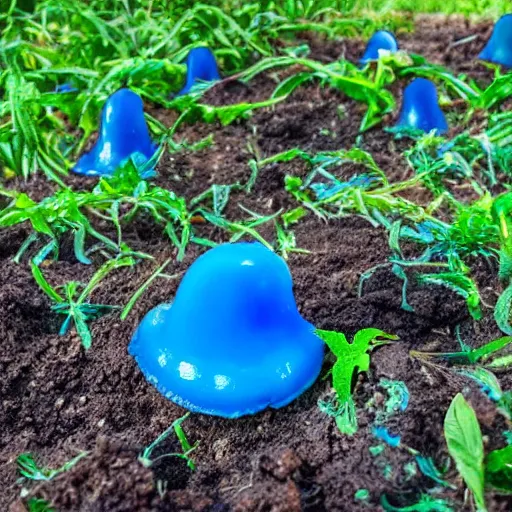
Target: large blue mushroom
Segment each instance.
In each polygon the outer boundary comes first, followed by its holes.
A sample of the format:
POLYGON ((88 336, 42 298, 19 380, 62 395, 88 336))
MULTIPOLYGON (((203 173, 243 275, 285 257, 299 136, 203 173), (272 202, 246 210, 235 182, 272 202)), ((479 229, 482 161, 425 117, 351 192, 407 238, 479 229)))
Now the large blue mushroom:
POLYGON ((444 114, 439 105, 437 91, 435 85, 429 80, 422 78, 416 78, 408 85, 404 91, 401 111, 397 125, 398 128, 408 128, 420 130, 428 133, 434 130, 438 134, 442 134, 448 131, 448 124, 444 114))
POLYGON ((370 39, 367 44, 365 51, 359 62, 362 64, 366 64, 379 59, 381 51, 386 51, 390 53, 396 53, 398 50, 398 44, 394 35, 390 31, 382 30, 376 32, 370 39))
POLYGON ((108 98, 103 109, 101 121, 99 138, 91 150, 82 155, 73 169, 74 172, 90 176, 105 175, 110 175, 130 157, 134 158, 136 162, 141 163, 147 162, 155 153, 157 146, 152 142, 144 116, 142 99, 135 93, 128 89, 120 89, 108 98))
POLYGON ((186 82, 183 88, 178 94, 178 96, 188 94, 194 85, 201 82, 211 82, 221 79, 218 69, 216 61, 214 56, 210 49, 206 47, 198 47, 192 49, 188 54, 186 61, 187 70, 186 77, 186 82))
POLYGON ((480 59, 495 63, 500 64, 508 68, 512 68, 512 14, 508 14, 501 17, 496 24, 492 34, 488 42, 482 51, 479 56, 480 59))
POLYGON ((173 303, 160 305, 148 313, 137 329, 129 346, 129 352, 135 359, 146 378, 166 397, 191 411, 231 418, 252 414, 268 407, 279 408, 288 404, 313 384, 321 369, 323 358, 323 342, 315 335, 313 326, 300 316, 294 299, 291 275, 284 260, 260 243, 222 244, 200 256, 188 270, 179 287, 173 303))

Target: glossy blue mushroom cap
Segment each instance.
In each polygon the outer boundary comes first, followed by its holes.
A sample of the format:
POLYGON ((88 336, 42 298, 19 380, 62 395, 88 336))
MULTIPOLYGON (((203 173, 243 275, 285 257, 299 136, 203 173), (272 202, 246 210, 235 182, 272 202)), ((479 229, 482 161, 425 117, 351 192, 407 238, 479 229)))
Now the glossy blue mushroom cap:
POLYGON ((125 162, 128 158, 133 157, 139 163, 145 162, 153 156, 157 148, 152 142, 144 116, 142 99, 135 93, 128 89, 120 89, 109 97, 104 106, 102 114, 99 137, 92 149, 82 155, 73 169, 77 173, 91 176, 100 175, 112 175, 117 168, 125 162))
POLYGON ((448 129, 448 124, 444 114, 439 105, 437 91, 435 85, 429 80, 422 78, 415 78, 404 90, 402 107, 399 119, 396 126, 400 128, 409 128, 421 130, 428 133, 435 129, 438 134, 444 134, 448 129))
POLYGON ((504 67, 512 68, 512 14, 508 14, 501 17, 496 24, 492 34, 487 44, 482 51, 479 56, 480 59, 503 65, 504 67))
POLYGON ((360 61, 361 64, 365 64, 379 59, 379 50, 385 50, 391 53, 396 53, 398 50, 398 44, 394 35, 388 31, 382 30, 376 32, 370 39, 367 44, 365 51, 360 61))
POLYGON ((148 313, 139 326, 129 346, 129 350, 147 379, 165 396, 181 406, 196 412, 232 418, 255 413, 267 407, 279 408, 288 404, 314 383, 321 369, 323 358, 323 343, 314 333, 314 327, 299 315, 293 294, 291 276, 285 261, 260 243, 238 243, 220 245, 204 254, 193 263, 182 280, 173 303, 160 305, 148 313))
POLYGON ((183 88, 177 95, 181 95, 188 94, 193 86, 199 82, 211 82, 221 79, 218 69, 216 61, 214 56, 210 49, 206 47, 198 47, 190 50, 186 60, 187 71, 186 76, 186 82, 183 88))

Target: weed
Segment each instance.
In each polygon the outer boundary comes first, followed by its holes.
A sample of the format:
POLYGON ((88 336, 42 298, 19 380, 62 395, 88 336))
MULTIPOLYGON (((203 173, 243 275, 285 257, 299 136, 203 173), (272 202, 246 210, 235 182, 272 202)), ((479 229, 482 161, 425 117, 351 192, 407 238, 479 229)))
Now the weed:
POLYGON ((22 477, 30 480, 39 481, 48 481, 52 479, 56 476, 67 471, 73 467, 82 459, 88 455, 88 452, 80 452, 77 456, 63 464, 62 466, 56 469, 47 468, 43 466, 39 466, 35 460, 33 455, 29 453, 23 453, 17 457, 17 461, 18 469, 22 477))
POLYGON ((478 511, 483 511, 487 510, 484 498, 484 485, 508 494, 512 489, 512 450, 510 446, 492 451, 484 457, 484 451, 482 435, 475 412, 460 393, 453 400, 446 414, 444 430, 449 453, 455 461, 458 471, 473 494, 478 511))
POLYGON ((156 462, 168 457, 177 457, 186 461, 188 467, 193 471, 195 468, 195 462, 190 458, 190 454, 197 448, 198 442, 191 446, 181 426, 181 424, 190 416, 189 412, 182 417, 174 421, 168 429, 167 429, 154 440, 151 444, 147 446, 139 457, 139 461, 146 467, 150 467, 156 462), (183 453, 168 453, 152 458, 152 453, 158 445, 167 439, 173 432, 176 435, 180 443, 183 453))
POLYGON ((107 261, 101 266, 86 285, 73 281, 66 283, 61 287, 64 294, 60 293, 47 282, 38 266, 32 262, 32 272, 35 279, 41 288, 55 304, 51 307, 57 314, 67 315, 58 334, 62 335, 66 334, 73 323, 85 349, 90 349, 92 342, 92 336, 88 326, 89 322, 106 314, 117 306, 88 303, 88 298, 94 290, 112 270, 127 266, 132 266, 137 262, 132 256, 125 256, 107 261))
POLYGON ((498 367, 504 364, 507 364, 508 360, 505 356, 500 355, 501 351, 511 344, 512 340, 511 335, 494 340, 488 343, 479 348, 461 352, 443 353, 433 353, 421 352, 413 350, 409 353, 413 357, 423 361, 436 360, 442 360, 447 361, 453 364, 462 365, 473 365, 479 363, 491 367, 498 367))
POLYGON ((386 512, 454 512, 454 509, 449 502, 441 498, 436 498, 427 494, 422 494, 418 502, 414 504, 402 507, 395 507, 390 504, 386 496, 387 495, 382 495, 380 501, 381 505, 386 512))
POLYGON ((52 507, 50 503, 46 500, 40 498, 32 497, 27 500, 28 512, 57 512, 55 508, 52 507))
POLYGON ((455 461, 458 471, 473 494, 478 510, 486 510, 484 499, 484 452, 481 431, 474 411, 467 403, 462 395, 458 394, 452 402, 446 414, 444 425, 444 433, 449 453, 455 461))
POLYGON ((326 413, 335 417, 336 423, 341 432, 348 435, 353 435, 357 430, 357 421, 355 405, 352 395, 354 380, 358 373, 367 372, 370 366, 370 358, 369 353, 376 347, 387 344, 399 338, 377 329, 363 329, 355 334, 353 342, 349 343, 344 334, 331 331, 325 331, 316 329, 316 333, 327 345, 337 359, 332 369, 333 388, 336 394, 336 405, 323 402, 319 403, 320 408, 326 413))

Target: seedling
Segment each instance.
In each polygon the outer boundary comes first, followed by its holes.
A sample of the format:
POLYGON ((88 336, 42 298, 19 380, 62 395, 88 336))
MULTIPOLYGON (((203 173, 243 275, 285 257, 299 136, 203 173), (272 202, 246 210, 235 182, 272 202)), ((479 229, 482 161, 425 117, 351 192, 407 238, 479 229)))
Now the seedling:
POLYGON ((18 466, 18 470, 22 477, 35 481, 47 481, 51 480, 58 475, 67 471, 73 467, 82 459, 88 455, 88 452, 82 451, 76 456, 62 465, 62 466, 56 469, 47 468, 43 466, 39 466, 31 453, 24 453, 18 456, 16 461, 18 466))
POLYGON ((348 342, 344 334, 332 331, 316 330, 316 334, 325 342, 337 359, 332 369, 332 380, 337 402, 334 408, 329 408, 326 403, 319 404, 322 409, 335 417, 336 423, 341 432, 348 435, 353 435, 357 430, 357 419, 354 401, 352 395, 354 380, 360 372, 369 372, 370 364, 370 358, 369 353, 378 347, 390 343, 390 340, 398 340, 397 336, 391 335, 377 329, 369 328, 357 332, 352 343, 348 342))
POLYGON ((190 413, 186 413, 186 414, 172 423, 170 427, 157 437, 151 444, 147 446, 139 457, 139 461, 146 467, 150 467, 157 462, 168 457, 176 457, 185 460, 190 470, 195 470, 195 464, 192 458, 190 458, 190 454, 198 447, 199 443, 197 442, 192 445, 191 446, 181 425, 190 415, 190 413), (168 453, 152 458, 153 451, 164 441, 169 437, 173 432, 179 440, 183 453, 168 453))
POLYGON ((447 353, 437 353, 421 352, 413 350, 410 353, 411 356, 420 360, 425 361, 433 360, 446 361, 458 365, 473 365, 478 363, 490 368, 507 367, 510 362, 508 357, 500 355, 503 350, 512 343, 512 336, 506 336, 490 342, 476 349, 472 349, 468 351, 447 353))
POLYGON ((28 508, 28 512, 57 512, 56 509, 52 507, 50 503, 46 500, 34 497, 28 498, 27 504, 28 508))
POLYGON ((478 511, 487 511, 484 496, 484 486, 509 494, 512 490, 512 447, 508 446, 504 448, 492 451, 484 457, 483 439, 476 415, 474 411, 460 393, 453 400, 446 415, 444 430, 449 452, 455 461, 458 471, 473 494, 478 511))
POLYGON ((58 334, 65 335, 73 322, 85 349, 89 349, 92 343, 92 336, 87 323, 112 311, 116 306, 97 304, 91 304, 86 301, 94 290, 112 270, 127 266, 132 266, 137 262, 133 257, 127 256, 108 261, 99 268, 86 286, 74 281, 69 282, 62 286, 64 294, 61 294, 46 281, 39 267, 33 261, 31 265, 34 278, 41 288, 55 304, 51 308, 58 314, 67 315, 58 334), (79 294, 79 288, 83 289, 79 294))
POLYGON ((390 504, 385 494, 381 496, 380 502, 383 509, 387 512, 455 512, 454 508, 448 501, 441 498, 436 498, 428 494, 422 494, 418 502, 404 507, 395 507, 390 504))
POLYGON ((484 453, 482 437, 476 415, 462 395, 458 394, 453 400, 446 414, 444 425, 444 432, 449 452, 456 464, 458 471, 473 494, 478 511, 486 511, 484 496, 484 453))

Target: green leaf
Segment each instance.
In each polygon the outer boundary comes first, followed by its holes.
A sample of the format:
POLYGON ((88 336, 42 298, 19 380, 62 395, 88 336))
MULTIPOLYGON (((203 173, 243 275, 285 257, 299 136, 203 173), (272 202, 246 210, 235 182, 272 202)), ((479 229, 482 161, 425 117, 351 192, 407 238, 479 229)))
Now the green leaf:
POLYGON ((505 334, 512 335, 512 327, 510 324, 510 320, 512 301, 512 284, 510 284, 502 293, 498 299, 495 307, 494 316, 496 322, 498 326, 505 334))
POLYGON ((446 273, 426 274, 418 275, 418 280, 420 284, 434 284, 444 286, 452 290, 462 296, 466 301, 469 313, 475 320, 479 320, 482 318, 482 314, 480 306, 480 295, 476 283, 470 278, 460 273, 452 272, 444 272, 446 273))
POLYGON ((344 334, 333 331, 318 330, 314 331, 328 346, 331 351, 337 358, 332 370, 333 387, 337 395, 338 406, 332 415, 336 418, 336 422, 342 433, 351 435, 357 431, 357 421, 355 411, 355 405, 352 398, 352 384, 354 373, 368 372, 370 364, 370 358, 368 352, 377 346, 385 344, 392 340, 399 339, 395 336, 388 334, 378 329, 370 328, 358 331, 355 335, 353 342, 349 344, 344 334))
POLYGON ((473 493, 478 510, 482 512, 487 510, 485 505, 484 494, 484 455, 482 435, 475 412, 459 392, 453 400, 447 412, 444 422, 444 433, 449 453, 455 461, 457 469, 468 487, 473 493))
POLYGON ((453 364, 464 365, 471 365, 479 362, 484 363, 486 367, 495 367, 495 361, 499 361, 501 364, 505 364, 507 356, 497 357, 490 362, 488 362, 492 355, 501 351, 512 343, 512 336, 507 336, 494 340, 478 348, 467 351, 443 353, 435 353, 412 351, 409 353, 414 357, 425 360, 432 359, 440 359, 448 361, 453 364))
POLYGON ((85 254, 84 248, 86 231, 84 225, 80 225, 78 229, 75 231, 74 238, 74 247, 75 255, 78 261, 84 264, 88 265, 92 263, 91 261, 85 254))
POLYGON ((435 498, 427 494, 423 494, 418 502, 412 505, 401 507, 395 507, 390 504, 385 494, 383 494, 380 501, 383 509, 387 512, 454 512, 454 508, 446 501, 440 498, 435 498))
POLYGON ((67 471, 77 464, 80 460, 88 455, 88 452, 82 451, 76 456, 62 465, 62 466, 56 469, 53 469, 38 465, 34 457, 31 453, 24 453, 18 456, 16 460, 19 473, 24 477, 30 480, 39 481, 47 481, 51 480, 56 476, 67 471))
POLYGON ((78 335, 80 336, 83 346, 87 350, 91 347, 92 341, 92 336, 86 322, 86 317, 82 311, 78 308, 75 308, 73 317, 78 335))
POLYGON ((507 493, 512 493, 512 444, 502 449, 496 450, 489 453, 485 461, 485 480, 486 484, 507 493))
POLYGON ((46 280, 43 275, 39 267, 33 262, 31 262, 31 268, 34 278, 40 287, 51 299, 57 303, 64 303, 64 298, 59 295, 51 286, 46 280))
POLYGON ((307 215, 307 211, 302 207, 298 207, 285 213, 281 215, 284 225, 284 227, 287 228, 292 224, 297 222, 305 216, 307 215))

